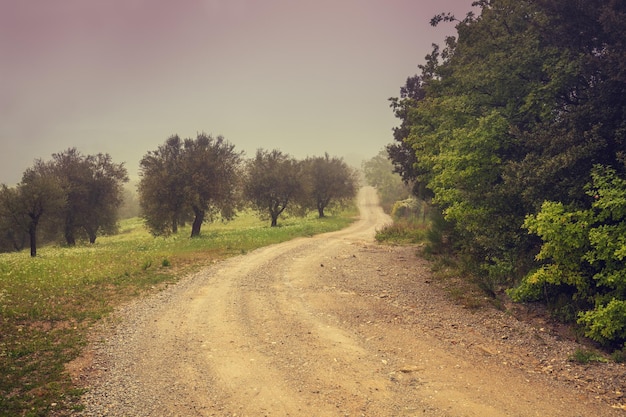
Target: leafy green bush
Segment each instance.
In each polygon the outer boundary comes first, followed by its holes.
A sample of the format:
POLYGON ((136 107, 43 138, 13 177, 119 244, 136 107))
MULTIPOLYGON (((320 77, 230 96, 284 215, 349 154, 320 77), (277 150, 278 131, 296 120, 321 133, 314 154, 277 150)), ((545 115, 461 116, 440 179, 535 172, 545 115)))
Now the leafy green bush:
POLYGON ((539 214, 527 217, 524 225, 530 233, 538 235, 544 241, 536 258, 544 264, 525 278, 520 286, 509 293, 514 300, 536 299, 549 292, 559 295, 572 291, 572 305, 583 307, 578 316, 578 323, 584 326, 586 336, 605 345, 619 344, 626 341, 626 270, 623 265, 626 254, 626 180, 620 177, 614 169, 595 165, 592 175, 592 181, 587 188, 587 193, 593 200, 590 210, 573 210, 558 202, 544 202, 539 214))
POLYGON ((592 310, 580 314, 579 323, 584 325, 587 330, 586 335, 604 344, 609 344, 614 341, 626 339, 626 301, 614 299, 606 304, 599 304, 592 310))
POLYGON ((393 205, 391 212, 392 218, 396 221, 413 219, 417 219, 420 215, 421 211, 420 209, 421 204, 417 199, 413 198, 407 198, 407 199, 396 201, 393 205))

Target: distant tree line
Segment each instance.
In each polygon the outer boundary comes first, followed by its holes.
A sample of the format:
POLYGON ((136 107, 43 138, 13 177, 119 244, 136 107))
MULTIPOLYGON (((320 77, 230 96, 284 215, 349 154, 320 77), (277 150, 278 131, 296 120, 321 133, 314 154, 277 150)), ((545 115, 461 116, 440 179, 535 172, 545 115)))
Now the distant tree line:
MULTIPOLYGON (((140 180, 137 187, 140 212, 148 229, 156 236, 177 233, 181 225, 191 224, 191 238, 200 235, 202 225, 207 222, 232 219, 238 210, 250 207, 276 227, 281 214, 303 215, 314 210, 321 218, 329 210, 354 199, 358 185, 358 174, 341 159, 327 155, 298 160, 278 150, 258 150, 255 157, 248 160, 221 136, 215 137, 202 133, 195 138, 182 139, 176 135, 170 137, 154 151, 147 152, 140 162, 140 180)), ((0 188, 0 251, 18 251, 30 246, 31 256, 36 256, 38 243, 59 242, 72 247, 81 239, 94 243, 98 235, 116 233, 118 216, 137 212, 131 206, 123 207, 124 198, 132 199, 124 185, 129 180, 124 164, 115 164, 109 154, 83 155, 74 147, 53 156, 50 161, 38 160, 24 172, 22 179, 14 188, 3 184, 0 188)))
POLYGON ((394 131, 395 142, 388 147, 388 155, 403 178, 413 185, 414 193, 437 208, 447 221, 445 231, 451 250, 460 255, 469 269, 493 290, 500 285, 516 289, 509 291, 516 300, 545 300, 559 316, 578 320, 590 337, 602 343, 620 345, 626 342, 626 117, 626 2, 611 0, 576 2, 565 0, 481 0, 473 3, 481 10, 460 20, 449 14, 438 15, 430 23, 456 22, 457 36, 447 38, 444 49, 434 46, 419 74, 408 78, 398 98, 389 99, 400 124, 394 131))
POLYGON ((267 218, 272 226, 277 226, 279 217, 287 211, 293 214, 302 214, 315 209, 320 217, 325 217, 325 210, 352 200, 356 194, 358 183, 357 173, 341 159, 327 155, 320 157, 310 157, 300 161, 278 150, 270 151, 259 149, 254 158, 248 160, 221 136, 215 137, 202 133, 195 138, 182 139, 176 135, 169 138, 155 150, 147 153, 140 162, 139 200, 146 223, 153 235, 165 235, 178 232, 179 225, 191 223, 191 237, 199 236, 203 223, 219 219, 230 220, 237 211, 245 207, 251 207, 263 218, 267 218))

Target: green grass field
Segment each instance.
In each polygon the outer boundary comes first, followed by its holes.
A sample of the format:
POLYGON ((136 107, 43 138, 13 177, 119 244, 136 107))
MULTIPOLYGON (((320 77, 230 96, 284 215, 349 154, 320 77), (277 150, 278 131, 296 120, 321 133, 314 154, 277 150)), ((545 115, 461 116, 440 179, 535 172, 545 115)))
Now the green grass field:
POLYGON ((243 214, 230 223, 204 224, 201 238, 189 239, 189 230, 183 228, 177 236, 154 238, 145 229, 140 218, 121 221, 120 233, 114 236, 99 237, 94 245, 80 244, 73 248, 49 246, 40 248, 38 257, 32 259, 27 252, 0 254, 0 417, 69 415, 76 406, 81 390, 74 387, 64 365, 77 356, 85 345, 88 330, 95 322, 109 313, 118 305, 132 298, 157 290, 165 284, 174 282, 185 275, 217 260, 297 237, 314 235, 344 228, 353 221, 358 211, 353 208, 336 215, 320 219, 314 217, 286 219, 279 223, 279 227, 270 228, 268 222, 261 221, 251 214, 243 214))

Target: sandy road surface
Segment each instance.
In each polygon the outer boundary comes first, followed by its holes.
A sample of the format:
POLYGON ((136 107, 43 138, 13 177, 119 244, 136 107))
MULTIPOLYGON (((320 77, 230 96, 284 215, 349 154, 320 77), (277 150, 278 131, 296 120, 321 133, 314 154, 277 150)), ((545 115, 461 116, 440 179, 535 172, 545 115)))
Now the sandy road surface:
POLYGON ((535 330, 502 325, 500 316, 493 316, 497 335, 493 340, 482 335, 478 324, 490 319, 455 306, 429 283, 428 266, 409 248, 390 248, 372 244, 375 228, 389 221, 377 204, 374 191, 368 187, 360 193, 361 220, 343 231, 272 246, 216 264, 156 295, 133 303, 118 312, 119 321, 95 342, 83 416, 345 416, 615 416, 626 415, 586 391, 541 372, 539 360, 511 342, 533 336, 535 330), (499 331, 507 332, 507 337, 499 337, 499 331))

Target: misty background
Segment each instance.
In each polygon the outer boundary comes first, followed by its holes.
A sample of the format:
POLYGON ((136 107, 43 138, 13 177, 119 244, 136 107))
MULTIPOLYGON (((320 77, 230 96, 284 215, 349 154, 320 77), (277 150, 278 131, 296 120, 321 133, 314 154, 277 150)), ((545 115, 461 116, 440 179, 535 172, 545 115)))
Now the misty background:
POLYGON ((177 3, 163 0, 112 0, 104 2, 77 0, 0 0, 0 183, 16 184, 35 158, 49 159, 51 154, 75 146, 82 154, 109 153, 115 162, 124 162, 132 179, 136 179, 139 160, 173 134, 194 138, 199 131, 222 136, 252 157, 257 148, 279 149, 298 158, 329 153, 357 166, 392 141, 392 128, 398 124, 386 99, 397 96, 407 77, 414 74, 433 43, 442 44, 445 36, 456 32, 449 22, 433 29, 428 22, 437 13, 452 12, 461 19, 471 8, 471 0, 328 0, 306 1, 280 0, 184 0, 177 3))

